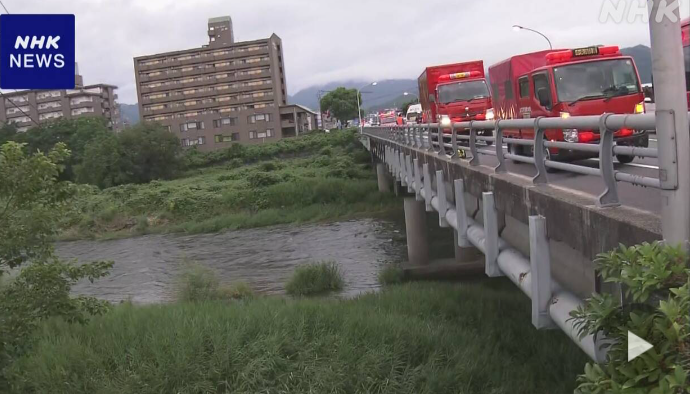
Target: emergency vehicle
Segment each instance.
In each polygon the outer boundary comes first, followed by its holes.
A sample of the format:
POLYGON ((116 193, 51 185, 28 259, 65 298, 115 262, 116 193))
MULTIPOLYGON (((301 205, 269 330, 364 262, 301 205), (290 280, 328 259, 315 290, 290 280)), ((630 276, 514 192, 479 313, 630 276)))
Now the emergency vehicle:
POLYGON ((422 108, 421 104, 413 104, 408 107, 406 114, 406 124, 410 125, 413 124, 417 124, 419 119, 421 119, 422 112, 422 108))
MULTIPOLYGON (((594 46, 585 48, 542 51, 514 56, 491 66, 489 71, 495 114, 501 119, 548 117, 558 117, 567 118, 571 116, 600 115, 604 113, 629 114, 644 112, 644 98, 638 73, 633 59, 629 56, 623 56, 617 46, 594 46)), ((544 137, 551 141, 590 143, 599 143, 600 130, 547 129, 544 137)), ((647 132, 629 129, 620 129, 614 134, 617 145, 649 146, 647 132)), ((547 148, 546 155, 547 159, 566 161, 597 157, 599 153, 575 151, 569 149, 547 148)), ((522 129, 508 129, 503 132, 506 137, 528 139, 534 139, 533 127, 522 129)), ((530 148, 509 143, 510 153, 532 155, 530 148)), ((616 156, 620 164, 633 161, 634 156, 616 156)))
POLYGON ((384 110, 379 113, 379 117, 380 125, 383 126, 395 126, 397 123, 397 117, 396 110, 384 110))

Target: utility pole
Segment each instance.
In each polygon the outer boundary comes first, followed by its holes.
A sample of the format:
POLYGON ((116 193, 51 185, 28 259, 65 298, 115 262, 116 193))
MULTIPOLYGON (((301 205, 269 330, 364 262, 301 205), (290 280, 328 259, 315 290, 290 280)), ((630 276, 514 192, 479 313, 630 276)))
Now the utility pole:
POLYGON ((663 239, 670 244, 683 244, 689 250, 690 203, 689 184, 689 122, 685 86, 684 58, 682 50, 679 5, 678 0, 667 1, 663 0, 649 0, 649 24, 651 41, 652 67, 655 93, 657 142, 658 146, 659 174, 661 185, 661 218, 663 239))

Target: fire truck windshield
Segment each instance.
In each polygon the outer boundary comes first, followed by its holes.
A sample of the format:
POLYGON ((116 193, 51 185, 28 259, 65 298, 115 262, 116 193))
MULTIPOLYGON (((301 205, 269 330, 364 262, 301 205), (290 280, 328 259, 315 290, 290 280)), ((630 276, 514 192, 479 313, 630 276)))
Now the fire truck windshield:
POLYGON ((461 101, 468 101, 474 99, 485 98, 489 97, 489 93, 486 84, 484 80, 478 80, 474 81, 461 82, 441 85, 438 88, 439 103, 446 104, 461 101))
POLYGON ((574 103, 580 100, 613 97, 627 95, 640 92, 639 82, 631 59, 616 59, 614 60, 601 60, 554 67, 554 77, 559 102, 565 102, 574 103))

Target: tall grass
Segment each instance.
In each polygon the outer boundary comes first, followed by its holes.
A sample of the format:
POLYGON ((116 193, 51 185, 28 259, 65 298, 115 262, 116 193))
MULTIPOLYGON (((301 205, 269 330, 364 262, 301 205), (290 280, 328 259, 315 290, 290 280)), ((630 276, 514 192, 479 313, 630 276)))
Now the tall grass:
POLYGON ((84 328, 52 320, 42 328, 33 352, 17 361, 10 372, 10 380, 18 393, 323 393, 414 393, 453 394, 487 393, 500 394, 571 393, 574 388, 576 375, 581 372, 587 357, 559 330, 539 331, 531 326, 529 300, 504 279, 462 285, 417 283, 391 287, 388 291, 365 295, 353 300, 260 298, 246 303, 211 302, 145 306, 121 305, 105 316, 95 318, 84 328))
POLYGON ((298 296, 306 296, 322 294, 343 289, 344 282, 342 274, 337 263, 331 261, 327 262, 312 263, 298 266, 286 285, 286 292, 291 295, 298 296))
POLYGON ((223 284, 218 280, 217 275, 213 270, 200 264, 186 261, 177 279, 177 300, 185 302, 200 302, 216 300, 224 300, 252 298, 254 294, 251 288, 247 283, 238 281, 230 284, 223 284))
POLYGON ((378 274, 378 281, 380 285, 385 286, 402 283, 404 278, 404 273, 402 269, 399 265, 391 264, 387 264, 382 268, 378 274))

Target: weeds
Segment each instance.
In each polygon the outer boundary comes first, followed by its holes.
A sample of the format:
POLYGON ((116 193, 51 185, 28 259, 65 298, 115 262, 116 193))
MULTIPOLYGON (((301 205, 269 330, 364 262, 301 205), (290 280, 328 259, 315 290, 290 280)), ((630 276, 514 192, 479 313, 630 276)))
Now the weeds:
POLYGON ((286 285, 286 292, 291 295, 296 296, 306 296, 322 294, 343 289, 344 281, 339 266, 334 261, 328 262, 312 263, 299 266, 296 268, 292 276, 286 285))

